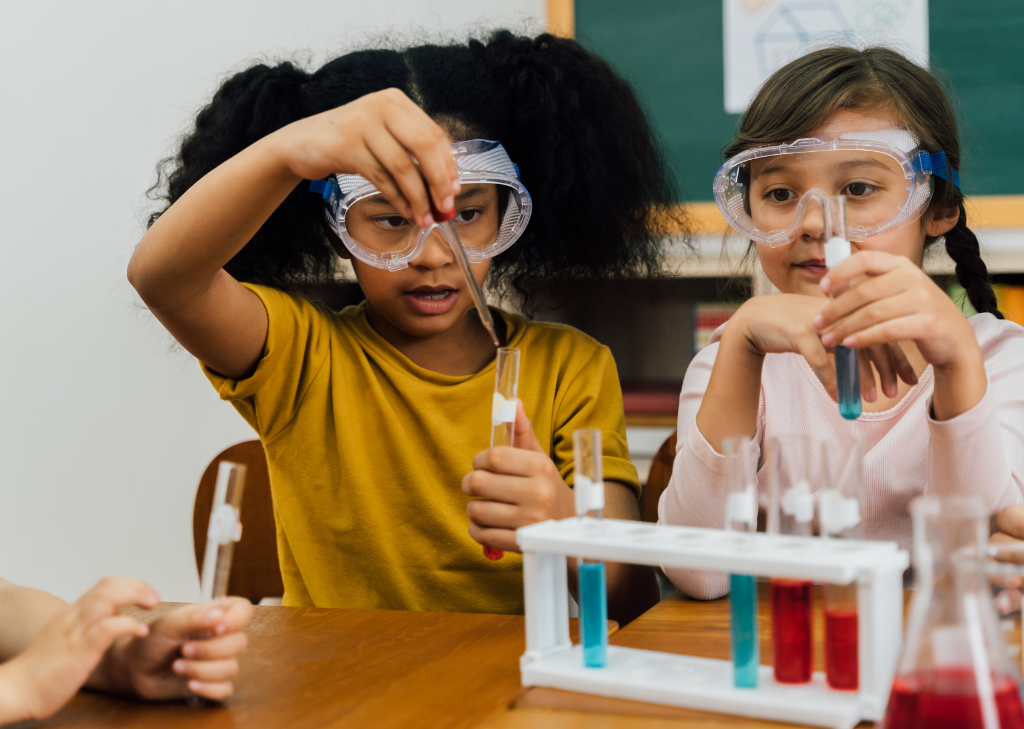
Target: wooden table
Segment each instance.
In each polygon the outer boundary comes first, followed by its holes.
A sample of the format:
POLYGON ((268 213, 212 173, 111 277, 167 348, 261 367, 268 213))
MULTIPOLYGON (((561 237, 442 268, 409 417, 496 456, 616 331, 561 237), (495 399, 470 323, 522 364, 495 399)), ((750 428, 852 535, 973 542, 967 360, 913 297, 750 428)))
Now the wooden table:
MULTIPOLYGON (((401 727, 515 729, 659 729, 670 726, 766 727, 783 725, 729 716, 540 688, 522 689, 518 664, 525 647, 523 617, 513 616, 258 607, 248 629, 250 648, 243 656, 235 696, 225 705, 193 709, 181 703, 154 704, 84 692, 49 721, 22 725, 26 727, 103 727, 160 729, 164 727, 259 729, 263 727, 401 727)), ((699 603, 672 595, 622 630, 611 634, 612 644, 718 658, 728 658, 729 628, 727 599, 699 603)), ((770 662, 769 612, 762 592, 761 618, 762 662, 770 662)), ((816 668, 821 668, 820 610, 816 614, 816 668)))

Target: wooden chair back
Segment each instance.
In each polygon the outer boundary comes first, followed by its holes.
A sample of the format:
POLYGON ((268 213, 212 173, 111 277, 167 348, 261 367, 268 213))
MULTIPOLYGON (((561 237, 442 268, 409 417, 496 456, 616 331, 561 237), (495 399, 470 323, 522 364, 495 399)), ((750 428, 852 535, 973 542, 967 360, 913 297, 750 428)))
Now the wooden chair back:
POLYGON ((658 519, 658 503, 670 480, 676 453, 677 433, 673 432, 660 447, 653 460, 645 487, 643 491, 642 504, 642 517, 645 522, 656 523, 658 519))
POLYGON ((242 537, 235 547, 232 568, 228 586, 228 595, 244 597, 256 602, 265 597, 279 597, 283 595, 283 585, 278 558, 274 513, 265 453, 259 439, 233 445, 222 452, 209 464, 200 481, 195 499, 193 517, 193 532, 196 563, 201 576, 218 465, 223 460, 247 465, 247 473, 241 511, 242 537))

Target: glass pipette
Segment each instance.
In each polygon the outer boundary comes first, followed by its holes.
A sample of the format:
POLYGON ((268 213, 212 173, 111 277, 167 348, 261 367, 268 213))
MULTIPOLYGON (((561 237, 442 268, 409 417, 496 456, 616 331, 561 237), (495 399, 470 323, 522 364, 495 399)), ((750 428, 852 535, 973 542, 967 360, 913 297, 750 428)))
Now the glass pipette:
POLYGON ((466 252, 455 225, 452 221, 456 214, 454 207, 449 213, 443 213, 431 203, 432 215, 443 231, 455 256, 456 262, 462 273, 483 325, 488 332, 495 346, 500 348, 500 342, 497 336, 492 316, 489 309, 485 304, 481 290, 472 272, 466 252))
MULTIPOLYGON (((578 562, 578 581, 580 616, 580 630, 585 667, 600 668, 606 666, 608 641, 607 626, 607 600, 605 566, 604 561, 580 558, 578 562)), ((574 491, 577 516, 594 518, 600 522, 603 518, 604 496, 602 439, 600 429, 580 429, 574 431, 574 491)))
MULTIPOLYGON (((836 344, 834 351, 836 370, 839 410, 842 417, 852 420, 858 418, 862 411, 859 364, 857 351, 836 344)), ((829 204, 823 206, 826 266, 828 270, 850 257, 851 253, 847 223, 846 197, 840 195, 829 199, 829 204)))

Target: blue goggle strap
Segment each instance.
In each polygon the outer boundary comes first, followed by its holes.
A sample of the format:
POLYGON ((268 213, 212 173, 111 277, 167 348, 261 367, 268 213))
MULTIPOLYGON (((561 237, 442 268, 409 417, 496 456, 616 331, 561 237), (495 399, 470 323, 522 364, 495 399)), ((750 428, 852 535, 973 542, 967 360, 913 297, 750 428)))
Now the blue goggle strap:
POLYGON ((951 183, 960 191, 960 183, 959 174, 957 170, 948 165, 945 151, 933 154, 925 152, 920 152, 914 159, 914 166, 916 170, 926 175, 933 174, 941 179, 951 183))
POLYGON ((311 180, 308 188, 309 192, 320 195, 324 201, 324 209, 325 215, 333 227, 337 228, 336 212, 339 203, 338 196, 338 186, 330 179, 321 179, 319 180, 311 180))

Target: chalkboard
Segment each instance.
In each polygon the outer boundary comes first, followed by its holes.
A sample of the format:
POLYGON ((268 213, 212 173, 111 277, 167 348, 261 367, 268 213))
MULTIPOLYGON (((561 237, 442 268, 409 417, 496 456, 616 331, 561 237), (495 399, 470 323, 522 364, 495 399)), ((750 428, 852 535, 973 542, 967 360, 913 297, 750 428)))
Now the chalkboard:
MULTIPOLYGON (((663 142, 679 185, 680 200, 711 200, 711 182, 722 161, 721 149, 731 140, 740 116, 725 114, 723 100, 723 13, 721 0, 575 0, 576 39, 606 59, 635 86, 663 142)), ((962 162, 961 177, 967 195, 1024 194, 1024 10, 1023 0, 931 0, 929 7, 930 67, 953 93, 961 127, 962 162)))

